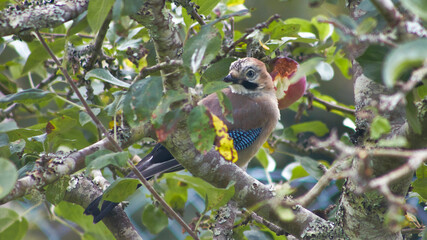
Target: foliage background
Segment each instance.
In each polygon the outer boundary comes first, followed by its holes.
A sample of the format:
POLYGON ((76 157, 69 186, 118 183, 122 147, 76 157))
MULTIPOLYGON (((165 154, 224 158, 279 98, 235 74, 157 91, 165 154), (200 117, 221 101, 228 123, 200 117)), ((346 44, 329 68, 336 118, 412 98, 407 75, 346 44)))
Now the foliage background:
MULTIPOLYGON (((355 118, 341 112, 332 113, 318 107, 305 111, 299 123, 312 123, 297 131, 296 119, 298 105, 302 102, 307 104, 309 100, 305 98, 289 109, 282 111, 282 121, 284 129, 293 129, 294 133, 284 130, 285 140, 291 143, 276 146, 275 152, 271 155, 276 165, 267 167, 266 159, 261 159, 264 165, 258 161, 252 161, 247 172, 264 183, 268 182, 269 174, 275 183, 287 180, 282 175, 282 171, 291 163, 294 168, 286 168, 292 175, 292 186, 298 187, 294 195, 298 196, 314 185, 316 181, 314 177, 318 172, 317 161, 329 165, 335 159, 323 153, 309 153, 310 158, 302 158, 294 146, 306 146, 309 137, 316 136, 322 139, 326 139, 331 128, 338 129, 338 135, 344 142, 349 143, 349 135, 354 133, 350 123, 355 118)), ((70 149, 80 149, 97 140, 98 131, 87 116, 78 108, 70 108, 70 103, 59 97, 51 101, 40 101, 35 104, 27 99, 21 103, 28 104, 31 111, 22 108, 16 109, 14 119, 19 127, 15 135, 6 129, 14 125, 7 121, 2 122, 3 131, 8 133, 8 139, 15 139, 40 136, 49 120, 59 131, 48 136, 47 140, 35 138, 25 144, 25 159, 20 151, 11 152, 9 144, 3 145, 0 152, 3 157, 13 160, 18 169, 34 161, 38 157, 27 153, 44 152, 56 152, 58 147, 66 152, 70 149)), ((50 203, 44 202, 37 207, 31 208, 45 197, 35 194, 31 200, 9 202, 6 206, 25 216, 28 222, 28 232, 23 239, 74 239, 80 237, 87 238, 104 236, 107 230, 98 225, 93 226, 90 219, 80 214, 84 209, 65 202, 58 203, 55 212, 60 217, 49 217, 47 209, 51 208, 50 203), (82 235, 82 228, 86 232, 92 235, 82 235)), ((124 72, 115 71, 113 75, 122 80, 131 80, 131 75, 147 65, 155 65, 152 45, 148 43, 148 32, 136 24, 132 25, 130 19, 123 16, 113 20, 114 24, 109 27, 116 32, 107 34, 107 40, 119 40, 114 48, 107 47, 103 50, 117 59, 119 64, 108 65, 110 71, 116 67, 124 72), (130 55, 138 55, 138 52, 126 53, 128 45, 136 50, 141 39, 151 51, 147 57, 137 61, 140 66, 130 63, 130 55)), ((240 19, 236 17, 236 30, 242 33, 275 14, 279 14, 283 20, 294 17, 309 20, 316 19, 320 15, 338 19, 347 24, 354 23, 347 19, 339 18, 343 14, 349 14, 344 1, 267 1, 255 1, 245 1, 245 6, 251 10, 251 17, 240 19), (309 7, 317 2, 319 7, 309 7)), ((40 82, 46 75, 44 62, 40 60, 44 53, 34 41, 29 43, 7 37, 2 39, 0 62, 2 66, 2 84, 10 84, 5 88, 14 89, 27 89, 40 82), (29 56, 22 52, 26 44, 34 54, 29 56), (30 80, 26 68, 32 72, 30 80)), ((166 221, 165 215, 152 206, 152 201, 145 190, 138 190, 130 199, 130 204, 125 210, 131 217, 143 239, 183 239, 180 226, 173 220, 166 221), (143 215, 142 209, 146 210, 143 215)), ((186 191, 187 186, 180 188, 177 184, 181 182, 175 174, 164 176, 159 182, 154 184, 155 188, 164 194, 169 202, 184 213, 184 219, 188 222, 205 209, 205 200, 191 187, 186 191), (185 209, 180 209, 185 203, 185 209)), ((331 73, 329 69, 323 73, 308 71, 311 90, 316 96, 331 100, 329 96, 351 109, 354 101, 352 81, 344 77, 331 59, 334 74, 332 80, 322 80, 321 74, 331 73)), ((107 127, 113 119, 105 106, 112 102, 114 94, 118 89, 97 80, 84 83, 80 88, 93 90, 93 95, 88 96, 99 113, 98 117, 107 127)), ((324 209, 336 202, 340 192, 342 181, 327 188, 308 209, 324 209)), ((247 239, 271 238, 281 239, 262 226, 255 224, 240 230, 247 239)), ((62 81, 58 81, 49 90, 69 99, 75 99, 74 95, 67 95, 67 85, 62 81)), ((69 59, 68 70, 76 76, 84 72, 83 67, 77 64, 82 59, 69 59)), ((133 145, 130 151, 142 156, 152 147, 152 142, 145 140, 143 149, 133 145)), ((292 56, 298 60, 307 60, 313 55, 324 55, 323 49, 315 47, 315 52, 292 56)), ((59 38, 51 46, 59 56, 63 56, 65 42, 59 38)), ((90 43, 92 39, 73 37, 69 39, 77 48, 90 43)), ((415 200, 411 202, 417 208, 420 220, 425 223, 425 213, 421 210, 424 205, 415 200)), ((65 33, 65 25, 51 29, 44 29, 51 33, 65 33)), ((94 32, 86 25, 77 32, 94 36, 94 32)), ((379 129, 374 129, 379 136, 388 133, 391 129, 380 129, 384 125, 379 124, 379 129)), ((106 168, 103 173, 112 183, 113 173, 106 168)), ((380 27, 383 22, 373 23, 373 27, 367 26, 368 32, 380 27)), ((402 220, 398 225, 402 227, 411 224, 402 220)), ((345 39, 344 35, 337 30, 334 34, 345 39)), ((10 100, 3 98, 3 103, 10 104, 10 100)), ((3 6, 11 4, 7 1, 1 1, 3 6)), ((309 49, 308 45, 301 44, 303 49, 309 49)), ((341 46, 336 41, 330 45, 341 46)), ((13 147, 22 148, 17 142, 13 147)), ((220 1, 225 4, 234 1, 220 1)), ((206 212, 212 216, 215 212, 206 212)), ((195 78, 200 78, 200 71, 195 78)), ((202 1, 195 1, 202 5, 202 1)), ((213 17, 215 13, 208 13, 213 17)))

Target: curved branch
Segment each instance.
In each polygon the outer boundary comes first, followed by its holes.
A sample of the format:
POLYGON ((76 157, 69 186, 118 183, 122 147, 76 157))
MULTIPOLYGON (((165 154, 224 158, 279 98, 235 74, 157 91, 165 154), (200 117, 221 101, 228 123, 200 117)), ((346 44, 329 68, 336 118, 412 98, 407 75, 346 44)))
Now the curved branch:
MULTIPOLYGON (((75 152, 73 152, 66 156, 52 156, 47 167, 38 167, 27 176, 22 178, 17 181, 13 190, 6 196, 0 200, 0 205, 10 201, 24 196, 30 193, 31 190, 40 188, 54 182, 63 176, 71 174, 81 169, 85 166, 85 157, 102 149, 113 149, 107 138, 100 141, 87 147, 75 152)), ((35 164, 43 164, 42 160, 39 159, 35 164)))
POLYGON ((54 3, 49 3, 38 5, 35 3, 29 6, 17 6, 12 9, 7 9, 0 12, 0 36, 5 36, 13 34, 18 34, 24 31, 58 26, 59 25, 75 18, 85 11, 87 10, 89 0, 60 0, 56 1, 51 1, 54 3))

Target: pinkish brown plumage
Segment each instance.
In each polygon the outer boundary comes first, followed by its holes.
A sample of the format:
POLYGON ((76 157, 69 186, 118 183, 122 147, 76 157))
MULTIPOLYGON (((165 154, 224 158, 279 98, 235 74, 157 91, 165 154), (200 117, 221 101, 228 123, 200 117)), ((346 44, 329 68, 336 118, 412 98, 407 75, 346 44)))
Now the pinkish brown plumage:
POLYGON ((238 151, 238 158, 237 165, 241 166, 245 166, 256 153, 269 136, 274 129, 280 117, 277 100, 272 79, 266 68, 264 63, 254 58, 246 58, 235 61, 231 65, 228 77, 229 81, 233 83, 230 87, 222 91, 229 99, 232 104, 234 123, 228 122, 223 115, 221 107, 216 94, 212 94, 203 99, 200 103, 205 106, 227 124, 229 131, 238 130, 243 132, 261 128, 261 132, 249 147, 238 151))

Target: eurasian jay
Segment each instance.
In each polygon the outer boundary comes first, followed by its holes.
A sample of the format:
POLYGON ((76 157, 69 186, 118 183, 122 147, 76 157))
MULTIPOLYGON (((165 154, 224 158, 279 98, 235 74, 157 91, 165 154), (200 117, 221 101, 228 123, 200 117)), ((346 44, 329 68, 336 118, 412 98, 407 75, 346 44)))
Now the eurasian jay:
MULTIPOLYGON (((224 79, 225 82, 230 82, 231 86, 221 91, 230 99, 232 106, 232 115, 235 122, 231 123, 224 117, 217 95, 214 92, 203 99, 198 103, 203 105, 213 114, 217 116, 227 125, 229 136, 233 139, 234 147, 237 151, 238 155, 238 160, 236 164, 241 167, 246 166, 269 136, 274 129, 280 117, 278 105, 278 101, 275 94, 275 88, 273 81, 264 64, 264 63, 254 58, 244 58, 236 61, 231 64, 229 73, 224 79)), ((179 163, 161 144, 157 144, 152 151, 137 164, 137 167, 146 178, 150 179, 156 174, 180 170, 184 168, 179 163)), ((98 222, 119 203, 104 201, 100 211, 98 207, 101 197, 97 197, 85 210, 85 214, 94 216, 94 223, 98 222)), ((126 177, 135 177, 133 172, 126 177)))

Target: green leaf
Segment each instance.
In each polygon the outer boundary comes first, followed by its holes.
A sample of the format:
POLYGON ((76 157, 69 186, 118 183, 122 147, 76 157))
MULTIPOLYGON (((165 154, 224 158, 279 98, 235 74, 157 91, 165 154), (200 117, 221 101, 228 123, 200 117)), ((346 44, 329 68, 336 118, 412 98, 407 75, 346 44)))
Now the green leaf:
POLYGON ((211 82, 218 81, 222 81, 224 77, 228 74, 231 63, 235 61, 237 59, 233 58, 225 58, 209 66, 206 71, 202 74, 201 79, 201 83, 204 84, 211 82))
POLYGON ((318 180, 322 177, 323 173, 323 172, 319 167, 319 163, 311 158, 309 157, 304 157, 296 155, 294 157, 296 161, 298 161, 301 165, 310 175, 318 180))
POLYGON ((198 10, 198 12, 199 14, 208 15, 212 12, 213 8, 221 1, 219 0, 208 0, 210 1, 202 0, 195 0, 194 2, 200 7, 198 10))
POLYGON ((197 150, 203 153, 207 152, 212 148, 216 135, 215 130, 210 126, 211 119, 207 110, 204 106, 196 106, 190 113, 187 122, 190 134, 191 139, 195 146, 197 150))
POLYGON ((312 23, 309 21, 304 19, 298 18, 289 18, 284 21, 285 24, 296 24, 300 26, 299 32, 307 32, 314 33, 316 30, 312 23))
POLYGON ((402 1, 403 6, 410 10, 411 11, 419 17, 425 20, 427 20, 427 2, 424 0, 406 0, 402 1))
POLYGON ((151 204, 147 204, 144 209, 143 213, 142 214, 142 222, 152 234, 159 234, 162 230, 168 226, 168 218, 165 214, 160 207, 157 207, 151 204))
MULTIPOLYGON (((89 114, 83 111, 79 113, 79 122, 81 126, 83 126, 92 120, 92 119, 89 114)), ((97 116, 98 116, 101 111, 101 109, 99 108, 95 108, 91 109, 93 113, 97 116)))
POLYGON ((413 189, 412 191, 417 193, 422 197, 425 199, 427 199, 427 178, 420 178, 422 179, 417 179, 413 182, 412 183, 413 189))
POLYGON ((5 133, 0 133, 0 147, 3 147, 9 145, 9 138, 7 134, 5 133))
POLYGON ((85 163, 87 167, 86 168, 86 173, 88 174, 91 170, 96 169, 101 169, 111 164, 118 167, 122 167, 126 166, 128 158, 129 158, 128 154, 129 153, 125 151, 123 152, 112 152, 109 150, 100 150, 96 152, 87 156, 86 155, 85 163))
POLYGON ((193 73, 197 72, 200 66, 210 63, 215 57, 219 51, 221 46, 221 38, 216 28, 209 24, 203 26, 199 33, 191 38, 187 41, 184 47, 183 60, 185 65, 190 68, 193 73))
POLYGON ((407 94, 406 99, 407 102, 405 110, 406 110, 406 114, 407 120, 411 130, 415 133, 417 134, 421 134, 422 132, 422 127, 420 122, 418 118, 418 110, 414 103, 414 97, 412 92, 411 92, 407 94))
POLYGON ((81 206, 71 203, 63 201, 56 205, 54 210, 57 216, 58 216, 73 222, 79 226, 84 230, 85 234, 84 239, 98 239, 113 240, 115 239, 104 223, 100 222, 97 224, 93 224, 93 217, 82 214, 84 210, 81 206))
POLYGON ((133 126, 137 124, 137 121, 144 121, 150 118, 153 111, 157 106, 161 99, 163 92, 162 77, 150 77, 139 81, 131 85, 124 99, 123 108, 124 114, 129 123, 133 126))
POLYGON ((141 39, 126 39, 124 40, 119 42, 118 47, 117 45, 117 50, 122 51, 124 51, 128 49, 129 48, 137 48, 142 41, 141 39))
POLYGON ((235 122, 234 121, 232 113, 232 105, 230 99, 221 91, 217 91, 219 92, 216 92, 222 112, 226 119, 228 121, 231 123, 235 122))
POLYGON ((128 197, 134 193, 140 183, 141 182, 137 179, 121 178, 112 183, 104 192, 102 199, 103 200, 105 200, 118 203, 119 202, 126 200, 128 197))
POLYGON ((373 139, 378 139, 384 134, 388 133, 391 129, 391 127, 389 121, 385 118, 381 116, 376 116, 373 120, 371 124, 370 134, 370 138, 373 139))
POLYGON ((322 41, 324 42, 325 41, 330 37, 331 37, 334 31, 334 29, 332 25, 328 23, 319 23, 317 19, 317 17, 316 17, 311 20, 312 24, 316 27, 317 31, 318 38, 322 41))
POLYGON ((382 82, 381 81, 383 72, 382 73, 384 58, 385 60, 385 55, 388 53, 389 49, 388 47, 377 45, 370 45, 362 55, 356 59, 358 61, 361 66, 363 70, 363 74, 367 77, 378 83, 382 82))
POLYGON ((416 171, 416 177, 419 179, 427 178, 427 166, 424 162, 416 171))
POLYGON ((59 204, 63 199, 65 195, 66 189, 68 187, 70 178, 69 176, 63 176, 57 181, 49 185, 48 186, 46 190, 46 198, 51 204, 55 205, 59 204))
POLYGON ((377 21, 376 19, 371 17, 368 17, 364 19, 363 20, 357 27, 356 30, 357 34, 362 35, 362 34, 366 34, 374 30, 377 25, 377 21))
POLYGON ((20 215, 11 209, 4 208, 0 208, 0 239, 14 240, 18 240, 23 239, 28 230, 28 223, 26 219, 21 217, 20 215))
POLYGON ((296 36, 298 32, 300 29, 300 25, 298 24, 286 24, 282 22, 281 23, 275 26, 271 33, 270 37, 273 39, 280 39, 283 37, 296 36))
POLYGON ((95 78, 112 84, 118 86, 126 88, 130 88, 130 84, 122 81, 114 77, 108 70, 100 68, 98 68, 90 71, 86 74, 85 79, 87 80, 90 78, 95 78))
POLYGON ((379 140, 378 144, 376 144, 380 147, 391 147, 398 148, 396 147, 403 148, 409 147, 409 144, 405 136, 394 136, 393 138, 389 139, 383 139, 379 140))
POLYGON ((284 221, 292 221, 295 217, 295 216, 290 208, 287 208, 279 206, 280 207, 276 208, 276 211, 280 219, 284 221))
POLYGON ((288 180, 293 180, 304 177, 311 175, 300 165, 293 167, 291 174, 292 172, 291 178, 288 180))
POLYGON ((87 18, 89 25, 91 28, 93 32, 98 32, 110 11, 115 1, 116 0, 93 0, 89 1, 87 18))
POLYGON ((108 116, 115 116, 119 111, 123 109, 123 103, 124 97, 126 93, 123 91, 117 91, 113 93, 114 99, 115 100, 104 108, 104 109, 107 113, 108 116))
POLYGON ((260 148, 257 153, 256 156, 256 157, 263 167, 264 168, 266 169, 268 166, 269 161, 268 160, 268 153, 264 150, 266 149, 260 148))
POLYGON ((177 211, 184 210, 188 197, 188 185, 182 182, 175 179, 169 178, 167 178, 166 181, 167 185, 164 197, 165 201, 174 209, 179 210, 177 211))
POLYGON ((175 173, 168 173, 170 174, 165 174, 164 178, 168 179, 172 179, 186 183, 198 193, 201 197, 206 198, 206 209, 216 209, 226 204, 234 195, 234 183, 230 183, 225 189, 215 187, 201 179, 192 176, 186 175, 182 175, 175 173))
POLYGON ((44 91, 40 89, 26 89, 16 93, 12 94, 4 96, 5 97, 0 98, 0 107, 6 107, 8 103, 14 102, 24 104, 32 104, 44 102, 49 100, 55 96, 55 94, 47 91, 44 91))
POLYGON ((350 60, 344 56, 338 56, 338 54, 336 54, 335 56, 334 64, 338 67, 345 78, 349 79, 351 78, 350 71, 352 67, 352 64, 350 60))
POLYGON ((312 58, 302 63, 299 67, 297 71, 292 77, 290 80, 290 84, 292 84, 298 82, 302 77, 307 76, 315 72, 316 72, 316 67, 323 59, 324 58, 316 57, 314 58, 312 58))
POLYGON ((0 158, 0 199, 7 195, 14 187, 18 176, 17 174, 17 170, 14 164, 10 161, 4 158, 0 158))
POLYGON ((338 15, 337 19, 340 23, 351 29, 352 29, 352 30, 357 28, 357 24, 356 23, 350 16, 346 15, 343 15, 343 14, 339 16, 338 15))
MULTIPOLYGON (((50 58, 50 56, 46 50, 42 45, 41 43, 37 42, 35 44, 38 46, 34 49, 32 49, 31 53, 28 57, 23 69, 22 70, 22 74, 24 74, 36 67, 40 64, 46 60, 50 58)), ((58 39, 52 42, 47 43, 51 50, 56 54, 64 50, 65 46, 66 40, 65 38, 61 39, 58 39)))
POLYGON ((129 16, 134 14, 142 8, 142 5, 147 1, 143 0, 123 0, 123 4, 122 15, 125 16, 129 16))
POLYGON ((323 122, 319 121, 308 121, 310 122, 306 122, 292 125, 290 128, 292 129, 294 134, 296 135, 303 132, 311 132, 315 134, 315 135, 319 137, 323 136, 329 132, 329 130, 328 128, 323 122))
POLYGON ((427 60, 427 39, 419 39, 414 41, 403 44, 396 48, 391 51, 387 56, 384 63, 383 74, 383 80, 385 85, 389 87, 394 86, 396 82, 403 73, 413 67, 421 65, 426 58, 427 60))
POLYGON ((328 81, 333 79, 334 75, 334 71, 332 67, 329 63, 322 61, 320 62, 315 67, 315 68, 317 72, 320 76, 321 80, 328 81))
POLYGON ((231 84, 223 81, 214 81, 212 82, 208 82, 205 86, 204 84, 203 93, 207 95, 208 95, 212 93, 217 92, 229 86, 231 84))
POLYGON ((11 154, 17 153, 21 153, 24 150, 26 143, 23 139, 21 139, 10 143, 9 148, 11 154))
POLYGON ((228 0, 227 2, 227 6, 229 7, 236 6, 242 4, 244 4, 245 0, 228 0))
POLYGON ((161 101, 157 108, 155 110, 152 115, 152 120, 153 124, 156 128, 160 127, 163 123, 164 118, 166 114, 170 112, 170 105, 176 102, 183 100, 187 98, 187 95, 183 92, 178 91, 174 90, 170 90, 163 96, 161 101))
POLYGON ((11 142, 21 139, 26 139, 30 137, 38 135, 44 133, 40 130, 35 130, 23 128, 19 129, 16 129, 8 132, 9 140, 11 142))
MULTIPOLYGON (((19 127, 17 125, 16 121, 10 118, 9 118, 7 119, 6 119, 1 122, 0 123, 0 133, 12 131, 11 130, 19 129, 19 127)), ((2 100, 1 98, 0 101, 2 100)))

